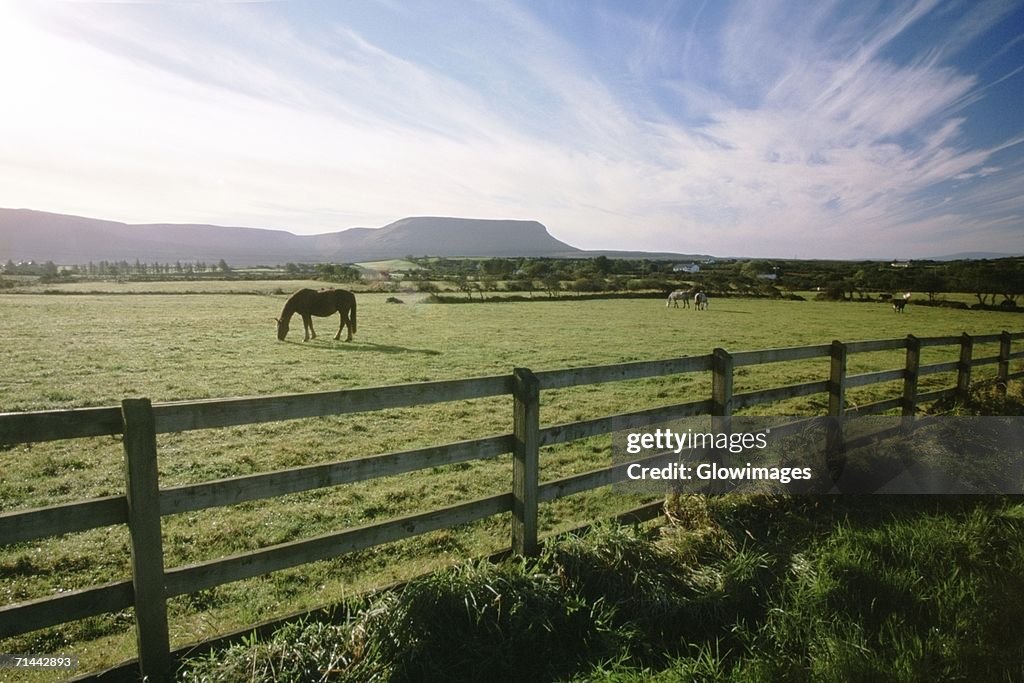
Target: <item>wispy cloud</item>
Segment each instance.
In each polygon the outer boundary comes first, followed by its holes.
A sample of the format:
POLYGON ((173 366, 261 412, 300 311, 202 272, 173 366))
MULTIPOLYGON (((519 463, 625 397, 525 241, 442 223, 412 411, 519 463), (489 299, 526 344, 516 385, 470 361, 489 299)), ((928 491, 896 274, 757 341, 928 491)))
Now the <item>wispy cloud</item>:
MULTIPOLYGON (((969 7, 918 1, 873 14, 858 4, 820 3, 809 13, 786 3, 748 2, 724 8, 716 2, 651 10, 614 4, 590 7, 459 4, 449 15, 407 5, 354 3, 326 8, 306 5, 48 5, 30 10, 0 4, 0 73, 11 106, 0 107, 0 125, 18 133, 0 144, 0 203, 132 221, 203 221, 320 232, 426 214, 538 219, 565 241, 585 247, 793 256, 915 256, 959 249, 967 240, 994 250, 1019 250, 1024 170, 1020 162, 1021 126, 984 145, 973 141, 970 129, 994 91, 1019 87, 1019 67, 989 81, 952 59, 1004 19, 1014 6, 999 2, 969 7), (942 28, 931 43, 919 39, 924 25, 942 28)), ((1019 49, 1013 39, 989 49, 1002 60, 1019 49)))

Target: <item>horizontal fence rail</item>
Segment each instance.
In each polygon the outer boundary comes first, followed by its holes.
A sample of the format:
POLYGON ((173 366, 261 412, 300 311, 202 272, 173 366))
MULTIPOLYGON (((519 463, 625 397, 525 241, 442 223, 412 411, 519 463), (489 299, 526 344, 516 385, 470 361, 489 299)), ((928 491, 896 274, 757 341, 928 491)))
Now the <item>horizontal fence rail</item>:
POLYGON ((279 496, 414 471, 421 469, 495 457, 512 451, 513 434, 471 440, 439 446, 367 457, 321 465, 300 467, 263 474, 241 476, 194 485, 173 487, 160 491, 161 515, 175 514, 237 504, 242 502, 279 496))
POLYGON ((110 496, 86 501, 52 506, 24 512, 4 514, 0 515, 0 539, 6 544, 12 544, 118 524, 126 524, 128 520, 128 511, 125 496, 110 496))
POLYGON ((157 432, 161 433, 338 415, 502 395, 510 393, 510 378, 506 376, 493 376, 473 379, 418 383, 349 390, 265 397, 195 401, 163 404, 154 408, 157 432))
POLYGON ((808 359, 829 356, 831 345, 818 345, 816 346, 794 347, 775 349, 739 352, 732 355, 734 367, 808 359))
POLYGON ((453 526, 486 518, 512 509, 512 494, 505 493, 436 510, 414 514, 383 522, 307 539, 280 544, 222 559, 171 570, 166 575, 168 597, 210 588, 226 583, 253 577, 312 562, 332 558, 347 553, 453 526))
MULTIPOLYGON (((170 598, 506 513, 512 513, 513 552, 530 553, 537 549, 537 505, 626 480, 626 464, 617 464, 543 483, 537 477, 540 448, 696 415, 727 416, 745 408, 816 394, 828 394, 829 416, 870 414, 894 410, 913 416, 920 404, 950 397, 967 398, 973 367, 997 364, 995 383, 1003 393, 1008 381, 1024 377, 1024 372, 1010 373, 1010 361, 1024 359, 1024 351, 1010 348, 1024 332, 874 340, 728 353, 723 348, 701 356, 533 372, 522 368, 505 375, 303 394, 151 404, 147 399, 126 399, 121 406, 0 414, 0 445, 123 434, 126 469, 126 494, 0 514, 0 543, 10 545, 113 525, 127 525, 130 531, 132 579, 0 607, 0 639, 84 618, 135 608, 140 674, 159 679, 172 670, 165 603, 170 598), (498 396, 513 396, 512 432, 422 448, 160 489, 156 472, 156 434, 375 411, 498 396), (396 475, 439 466, 512 455, 512 491, 183 567, 164 568, 160 521, 161 517, 396 475), (540 391, 679 374, 711 372, 711 397, 604 417, 540 427, 540 391), (733 391, 734 368, 819 358, 831 360, 827 378, 739 393, 733 391), (906 350, 903 367, 852 375, 846 371, 849 354, 906 350), (850 404, 846 390, 886 382, 902 382, 901 395, 863 405, 850 404), (921 348, 957 346, 958 360, 921 365, 921 348), (956 372, 956 386, 919 393, 920 376, 956 372), (999 343, 999 354, 973 358, 974 345, 999 343)), ((773 428, 776 433, 797 429, 814 417, 773 428)))

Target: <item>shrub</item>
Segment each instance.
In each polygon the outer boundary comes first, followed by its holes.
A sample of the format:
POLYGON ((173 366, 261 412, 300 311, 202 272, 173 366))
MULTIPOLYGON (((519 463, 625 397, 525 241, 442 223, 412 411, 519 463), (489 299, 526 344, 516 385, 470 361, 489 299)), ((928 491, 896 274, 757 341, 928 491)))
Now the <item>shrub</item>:
POLYGON ((392 610, 371 629, 370 636, 380 639, 383 657, 391 663, 393 676, 399 680, 465 680, 469 681, 548 680, 574 672, 584 657, 615 655, 625 640, 612 629, 612 609, 602 600, 589 601, 571 591, 567 592, 555 576, 539 572, 527 562, 507 562, 499 566, 483 561, 442 571, 410 583, 394 603, 392 610))

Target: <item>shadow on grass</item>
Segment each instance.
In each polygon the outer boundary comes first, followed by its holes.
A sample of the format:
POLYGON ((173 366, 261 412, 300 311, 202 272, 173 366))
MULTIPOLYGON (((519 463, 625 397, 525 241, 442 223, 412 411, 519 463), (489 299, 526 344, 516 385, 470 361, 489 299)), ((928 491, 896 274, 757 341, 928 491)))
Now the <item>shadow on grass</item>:
POLYGON ((680 308, 681 311, 692 311, 694 315, 714 313, 724 313, 740 315, 754 315, 754 311, 749 311, 733 309, 726 307, 716 307, 712 308, 710 305, 708 309, 698 311, 698 310, 691 308, 680 308))
POLYGON ((387 345, 368 342, 344 342, 333 340, 322 340, 318 339, 307 342, 286 339, 284 343, 295 345, 307 349, 313 349, 323 351, 366 352, 372 352, 390 354, 412 353, 432 356, 441 355, 442 352, 432 349, 420 349, 391 345, 387 345))

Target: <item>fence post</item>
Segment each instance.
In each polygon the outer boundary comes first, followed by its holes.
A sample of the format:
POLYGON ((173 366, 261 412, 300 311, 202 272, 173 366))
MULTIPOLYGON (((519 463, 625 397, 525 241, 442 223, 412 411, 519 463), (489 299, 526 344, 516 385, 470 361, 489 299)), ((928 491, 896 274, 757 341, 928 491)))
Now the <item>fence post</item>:
POLYGON ((830 351, 830 370, 828 416, 825 449, 826 463, 833 481, 837 483, 845 466, 844 427, 843 422, 846 408, 845 399, 848 350, 846 345, 837 340, 833 340, 830 351))
POLYGON ((968 401, 970 393, 971 374, 972 366, 973 342, 972 337, 966 333, 962 333, 961 338, 956 393, 958 399, 963 402, 968 401))
POLYGON ((731 416, 733 409, 733 397, 734 365, 732 355, 722 348, 714 348, 712 362, 712 416, 731 416))
POLYGON ((917 394, 920 363, 920 353, 921 347, 920 340, 913 335, 908 335, 906 341, 906 360, 904 374, 903 393, 901 415, 903 415, 902 426, 903 431, 909 431, 916 412, 916 398, 917 394))
POLYGON ((1011 349, 1011 337, 1010 333, 1004 330, 1000 336, 1000 345, 997 375, 997 391, 1001 396, 1005 397, 1007 393, 1009 373, 1009 365, 1011 349))
MULTIPOLYGON (((714 348, 712 358, 712 395, 711 428, 713 433, 731 435, 732 431, 732 424, 731 417, 733 408, 734 361, 732 355, 722 348, 714 348)), ((726 457, 728 453, 728 448, 721 450, 716 448, 714 451, 718 457, 726 457)))
POLYGON ((529 369, 516 367, 513 372, 514 421, 513 480, 512 548, 514 554, 531 556, 537 553, 538 541, 539 431, 539 404, 540 388, 539 381, 529 369))
POLYGON ((845 402, 847 355, 847 346, 840 341, 834 340, 831 345, 830 355, 831 359, 829 387, 829 396, 828 415, 834 417, 842 417, 845 413, 845 402))
POLYGON ((170 654, 162 548, 155 422, 149 398, 122 400, 122 414, 124 422, 123 444, 125 455, 126 487, 134 594, 138 656, 141 675, 151 680, 165 680, 173 674, 170 654))

